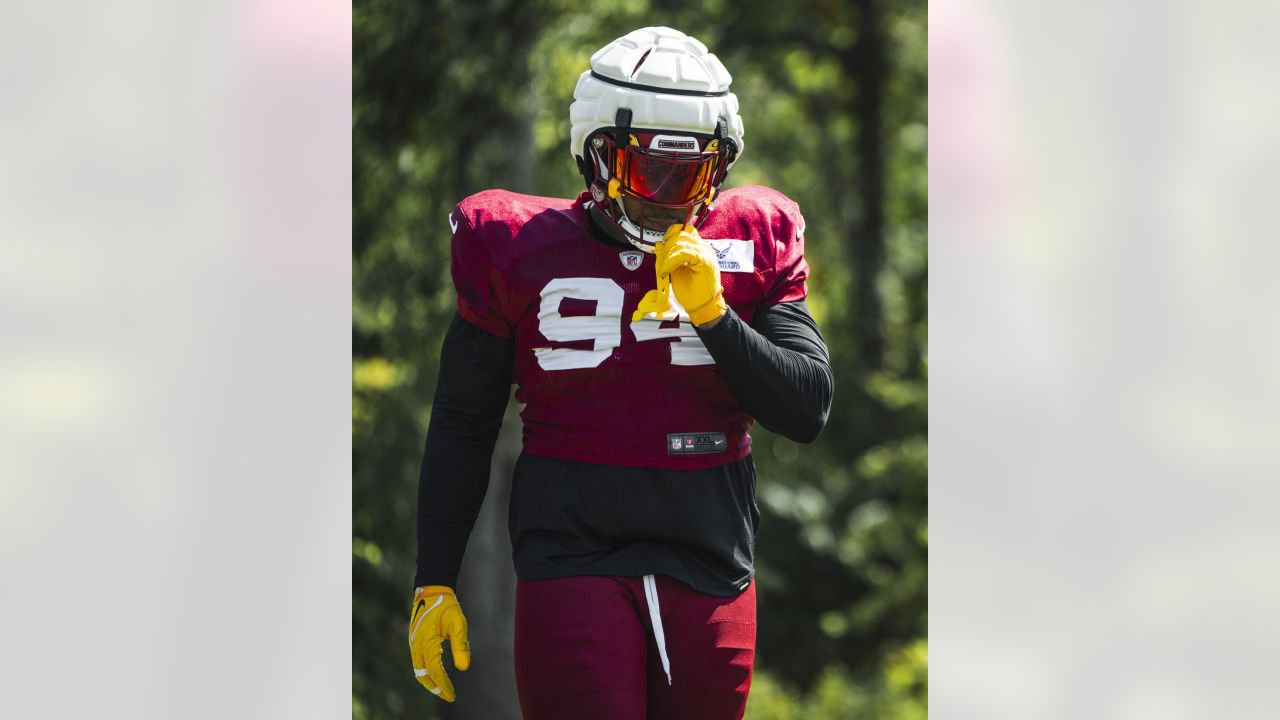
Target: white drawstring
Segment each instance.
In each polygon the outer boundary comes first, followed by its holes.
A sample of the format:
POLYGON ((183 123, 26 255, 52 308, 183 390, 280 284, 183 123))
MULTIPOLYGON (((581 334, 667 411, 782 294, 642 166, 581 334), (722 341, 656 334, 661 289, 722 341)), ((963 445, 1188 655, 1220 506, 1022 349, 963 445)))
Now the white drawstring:
POLYGON ((663 668, 668 680, 668 685, 672 684, 670 665, 665 646, 665 636, 659 612, 659 603, 654 575, 650 574, 643 577, 646 599, 654 632, 655 638, 663 668))

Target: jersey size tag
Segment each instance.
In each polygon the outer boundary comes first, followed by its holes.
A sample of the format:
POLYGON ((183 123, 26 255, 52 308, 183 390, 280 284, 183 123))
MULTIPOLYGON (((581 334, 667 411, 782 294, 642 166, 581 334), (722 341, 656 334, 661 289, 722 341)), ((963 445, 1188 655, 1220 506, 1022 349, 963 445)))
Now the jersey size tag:
POLYGON ((720 272, 754 272, 754 243, 749 240, 715 239, 705 239, 706 243, 716 252, 720 272))
POLYGON ((724 452, 727 448, 726 434, 722 432, 713 432, 709 433, 682 433, 668 434, 668 455, 687 454, 706 454, 724 452))

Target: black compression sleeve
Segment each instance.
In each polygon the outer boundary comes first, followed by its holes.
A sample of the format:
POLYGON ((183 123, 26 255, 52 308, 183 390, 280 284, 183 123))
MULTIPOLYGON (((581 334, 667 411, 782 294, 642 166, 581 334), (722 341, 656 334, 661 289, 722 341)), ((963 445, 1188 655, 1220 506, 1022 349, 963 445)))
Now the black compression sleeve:
POLYGON ((717 364, 723 377, 743 408, 767 429, 802 443, 813 442, 826 423, 834 391, 834 380, 826 345, 804 301, 761 306, 749 326, 729 308, 716 326, 708 330, 697 329, 697 333, 717 364))
POLYGON ((415 586, 444 585, 455 588, 464 550, 487 491, 491 459, 509 395, 514 347, 512 340, 492 335, 455 314, 442 344, 439 372, 419 480, 417 530, 418 550, 415 586))

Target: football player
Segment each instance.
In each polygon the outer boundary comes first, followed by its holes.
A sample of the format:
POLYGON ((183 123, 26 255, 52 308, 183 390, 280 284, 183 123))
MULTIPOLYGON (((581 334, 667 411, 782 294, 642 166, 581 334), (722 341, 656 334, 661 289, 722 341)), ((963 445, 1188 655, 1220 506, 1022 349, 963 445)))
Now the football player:
POLYGON ((522 406, 523 450, 515 469, 508 518, 516 574, 515 661, 519 701, 525 719, 742 718, 754 659, 756 613, 753 559, 759 519, 749 429, 754 421, 797 442, 812 442, 824 426, 832 399, 833 381, 827 349, 805 303, 808 268, 803 255, 804 222, 796 203, 775 190, 757 186, 718 190, 743 149, 743 124, 727 70, 698 40, 666 27, 633 31, 596 52, 577 83, 570 112, 572 153, 587 188, 577 199, 553 199, 490 189, 461 201, 449 216, 457 310, 445 338, 420 479, 417 571, 408 632, 414 672, 426 689, 452 703, 456 696, 441 659, 446 639, 458 671, 471 665, 466 620, 454 588, 467 541, 486 493, 493 450, 512 383, 522 406))

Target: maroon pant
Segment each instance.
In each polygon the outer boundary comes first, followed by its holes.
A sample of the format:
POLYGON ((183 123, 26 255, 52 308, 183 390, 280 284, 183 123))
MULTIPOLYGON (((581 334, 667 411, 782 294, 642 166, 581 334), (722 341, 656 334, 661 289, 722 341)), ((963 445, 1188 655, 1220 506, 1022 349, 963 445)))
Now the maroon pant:
POLYGON ((514 649, 517 687, 524 720, 561 720, 588 719, 631 720, 660 719, 738 720, 743 717, 751 679, 755 645, 756 610, 754 582, 737 597, 718 597, 700 593, 672 577, 657 574, 648 589, 644 578, 583 576, 534 581, 517 580, 514 649), (657 635, 649 610, 655 603, 660 610, 657 635), (656 638, 662 637, 669 668, 670 682, 656 638), (646 597, 646 590, 658 597, 656 603, 646 597))

